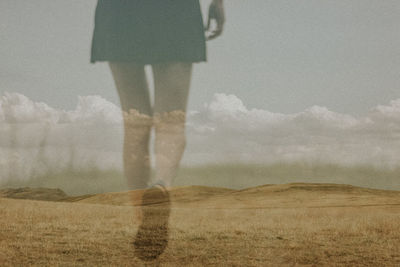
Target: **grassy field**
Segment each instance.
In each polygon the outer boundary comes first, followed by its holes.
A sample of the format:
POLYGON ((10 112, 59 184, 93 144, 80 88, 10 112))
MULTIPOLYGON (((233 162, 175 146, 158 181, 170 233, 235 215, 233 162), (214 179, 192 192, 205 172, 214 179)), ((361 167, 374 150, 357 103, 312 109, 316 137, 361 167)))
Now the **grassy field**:
MULTIPOLYGON (((400 190, 400 167, 392 169, 377 168, 365 165, 355 166, 344 166, 332 164, 312 163, 280 163, 265 165, 245 164, 241 163, 235 164, 223 164, 192 167, 181 167, 175 182, 175 186, 192 185, 198 185, 238 189, 267 184, 280 184, 297 182, 316 183, 328 183, 349 184, 372 188, 395 190, 400 190)), ((22 178, 18 179, 0 181, 0 188, 15 187, 36 187, 59 188, 71 195, 78 195, 111 192, 117 192, 126 190, 126 183, 121 170, 100 170, 93 167, 84 170, 62 169, 56 172, 54 168, 46 174, 27 179, 22 178)))
POLYGON ((134 216, 136 207, 129 206, 128 192, 103 194, 87 197, 76 202, 61 202, 22 200, 0 198, 0 261, 2 266, 184 266, 392 266, 400 266, 400 192, 368 189, 334 184, 290 184, 288 185, 262 186, 241 190, 235 190, 201 187, 177 187, 170 192, 173 200, 169 228, 170 244, 158 260, 146 264, 135 258, 132 243, 139 223, 134 216))

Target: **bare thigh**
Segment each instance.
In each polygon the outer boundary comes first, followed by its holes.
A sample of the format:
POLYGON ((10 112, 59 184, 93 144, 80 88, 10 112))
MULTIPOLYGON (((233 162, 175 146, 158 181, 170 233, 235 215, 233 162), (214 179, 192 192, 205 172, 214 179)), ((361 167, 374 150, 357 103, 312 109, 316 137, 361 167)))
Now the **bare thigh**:
POLYGON ((130 109, 134 109, 144 114, 151 116, 152 114, 152 110, 149 91, 148 83, 146 79, 144 64, 139 64, 132 62, 108 62, 111 70, 118 93, 120 99, 121 107, 123 111, 129 111, 130 109))
POLYGON ((157 113, 168 112, 177 110, 186 111, 190 86, 192 70, 192 62, 166 62, 168 63, 153 64, 152 67, 154 78, 155 95, 154 104, 154 112, 157 113))

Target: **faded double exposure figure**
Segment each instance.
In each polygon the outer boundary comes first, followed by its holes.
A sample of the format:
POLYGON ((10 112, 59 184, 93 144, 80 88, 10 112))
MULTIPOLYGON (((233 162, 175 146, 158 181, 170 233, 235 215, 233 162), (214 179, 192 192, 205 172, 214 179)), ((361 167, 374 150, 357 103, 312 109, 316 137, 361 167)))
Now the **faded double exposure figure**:
POLYGON ((136 255, 143 260, 153 260, 163 253, 168 243, 168 224, 170 209, 170 199, 169 190, 177 173, 186 145, 185 128, 186 112, 192 73, 193 63, 207 61, 206 52, 206 41, 214 39, 222 33, 225 20, 223 0, 212 0, 209 6, 205 27, 201 12, 199 0, 175 0, 171 1, 151 0, 99 0, 96 8, 94 33, 92 43, 91 62, 107 61, 111 71, 120 100, 124 124, 124 138, 123 155, 124 173, 129 187, 135 199, 139 199, 138 208, 135 209, 135 217, 139 224, 139 228, 133 242, 136 255), (146 64, 151 66, 154 82, 154 105, 152 105, 145 70, 146 64), (151 178, 150 135, 153 127, 155 131, 154 153, 155 159, 155 175, 151 178))

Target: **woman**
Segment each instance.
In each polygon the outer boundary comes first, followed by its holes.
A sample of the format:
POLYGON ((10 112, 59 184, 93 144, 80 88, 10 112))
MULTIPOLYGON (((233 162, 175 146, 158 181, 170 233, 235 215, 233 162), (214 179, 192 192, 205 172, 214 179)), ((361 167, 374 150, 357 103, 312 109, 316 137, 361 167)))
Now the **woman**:
POLYGON ((222 33, 225 19, 224 15, 223 0, 212 0, 208 10, 208 17, 206 29, 210 34, 205 37, 202 17, 199 0, 99 0, 96 8, 95 25, 92 42, 91 63, 98 61, 108 61, 119 96, 124 119, 124 172, 130 189, 143 189, 148 188, 150 173, 149 142, 151 129, 155 127, 155 161, 156 165, 155 182, 144 193, 141 199, 144 205, 154 201, 162 201, 167 203, 167 208, 154 215, 143 209, 143 217, 138 214, 142 222, 134 243, 139 256, 143 259, 155 258, 165 250, 169 209, 169 195, 167 190, 171 185, 176 173, 185 148, 185 124, 187 103, 193 63, 206 61, 206 40, 214 39, 222 33), (154 106, 151 106, 144 66, 148 64, 152 67, 155 91, 154 106), (217 21, 215 29, 211 30, 211 20, 217 21), (153 222, 158 222, 158 228, 148 227, 153 222), (149 239, 158 241, 149 245, 149 239))

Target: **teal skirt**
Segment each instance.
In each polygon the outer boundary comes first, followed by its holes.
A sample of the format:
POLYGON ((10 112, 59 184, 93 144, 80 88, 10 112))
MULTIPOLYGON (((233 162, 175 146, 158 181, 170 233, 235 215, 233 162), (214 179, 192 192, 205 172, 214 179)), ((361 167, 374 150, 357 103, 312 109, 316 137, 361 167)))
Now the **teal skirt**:
POLYGON ((206 61, 206 44, 203 21, 199 0, 98 0, 95 13, 95 22, 92 40, 90 62, 103 61, 128 61, 146 64, 171 61, 197 62, 206 61))

